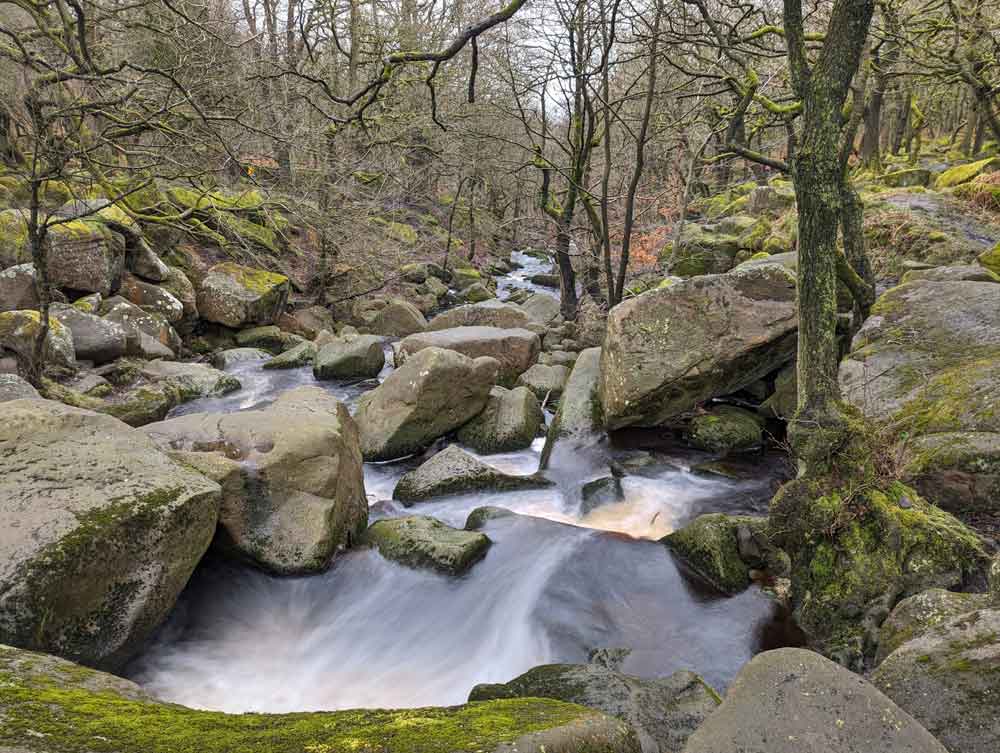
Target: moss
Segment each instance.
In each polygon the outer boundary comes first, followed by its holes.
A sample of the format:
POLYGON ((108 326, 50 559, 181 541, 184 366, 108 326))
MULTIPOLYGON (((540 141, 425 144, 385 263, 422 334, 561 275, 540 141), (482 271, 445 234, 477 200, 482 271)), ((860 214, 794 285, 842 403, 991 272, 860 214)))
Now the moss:
POLYGON ((410 225, 403 223, 386 219, 381 217, 372 217, 371 222, 383 228, 383 231, 387 237, 397 241, 408 245, 412 245, 416 243, 418 238, 416 230, 410 225))
POLYGON ((737 593, 750 585, 749 566, 741 560, 737 540, 737 528, 741 525, 762 533, 766 527, 765 519, 746 516, 730 516, 718 513, 701 515, 683 528, 668 535, 662 541, 698 574, 724 593, 737 593))
POLYGON ((992 248, 984 252, 978 256, 979 264, 995 274, 1000 274, 1000 242, 992 248))
POLYGON ((960 165, 950 168, 939 175, 935 185, 939 189, 953 187, 968 182, 987 169, 994 165, 996 158, 991 157, 976 162, 960 165))
POLYGON ((288 278, 281 274, 269 272, 265 270, 248 267, 231 262, 224 262, 213 267, 211 271, 221 273, 230 277, 243 287, 255 293, 265 294, 280 286, 288 284, 288 278))

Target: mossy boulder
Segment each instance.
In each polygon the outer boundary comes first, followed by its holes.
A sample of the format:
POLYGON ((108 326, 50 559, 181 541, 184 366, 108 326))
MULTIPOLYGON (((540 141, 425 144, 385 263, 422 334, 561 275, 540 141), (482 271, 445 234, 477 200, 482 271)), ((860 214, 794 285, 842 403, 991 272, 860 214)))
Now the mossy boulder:
POLYGON ((908 271, 903 275, 901 282, 905 283, 923 280, 946 282, 1000 282, 1000 275, 984 266, 969 264, 967 265, 949 265, 924 269, 916 269, 908 271))
POLYGON ((651 679, 635 677, 593 662, 589 664, 554 664, 538 666, 504 684, 483 684, 473 687, 469 701, 486 701, 515 698, 551 698, 588 707, 618 718, 627 723, 637 734, 643 753, 680 753, 687 739, 719 705, 721 699, 701 677, 690 671, 677 671, 667 677, 651 679))
POLYGON ((159 360, 155 361, 142 362, 138 365, 140 376, 152 382, 169 381, 179 389, 181 402, 185 402, 198 398, 224 395, 239 390, 242 386, 240 381, 235 377, 206 364, 198 363, 184 363, 159 360))
POLYGON ((139 277, 149 281, 160 283, 167 279, 169 272, 169 266, 158 257, 145 239, 140 236, 127 247, 126 260, 126 266, 128 270, 139 277))
POLYGON ((283 311, 290 290, 288 277, 281 275, 228 262, 224 262, 211 268, 198 287, 198 310, 202 319, 233 328, 238 328, 253 324, 264 325, 273 324, 283 311))
POLYGON ((456 267, 451 270, 451 283, 453 288, 460 292, 475 284, 483 282, 483 276, 478 269, 471 267, 456 267))
MULTIPOLYGON (((38 311, 31 310, 0 311, 0 347, 14 352, 22 359, 29 361, 34 359, 35 344, 42 331, 42 320, 38 311)), ((48 331, 45 336, 44 355, 46 363, 65 368, 74 368, 77 363, 71 330, 50 314, 48 331)))
POLYGON ((550 404, 558 401, 562 394, 570 373, 570 369, 563 365, 546 365, 535 363, 517 378, 516 386, 528 388, 539 400, 547 400, 550 404))
POLYGON ((595 445, 604 435, 604 415, 600 397, 601 348, 589 348, 581 351, 565 384, 556 414, 548 428, 539 466, 543 469, 549 465, 554 453, 561 452, 573 454, 582 448, 595 445))
POLYGON ((59 654, 95 666, 116 669, 132 656, 165 617, 212 539, 218 513, 219 486, 173 462, 140 432, 111 417, 45 400, 19 400, 0 404, 0 540, 0 642, 59 654))
POLYGON ((49 231, 49 280, 54 287, 83 292, 96 292, 106 296, 118 290, 124 268, 125 246, 122 236, 108 229, 105 224, 93 221, 76 220, 52 226, 49 231))
POLYGON ((1000 242, 990 249, 980 254, 977 258, 979 264, 987 270, 995 274, 1000 275, 1000 242))
POLYGON ((888 172, 882 175, 880 180, 885 185, 891 187, 897 187, 928 186, 932 177, 931 171, 926 168, 915 167, 898 170, 888 172))
POLYGON ((262 367, 269 370, 297 368, 312 364, 317 354, 317 347, 313 342, 306 340, 295 345, 267 361, 262 367))
POLYGON ((890 698, 915 717, 950 750, 965 753, 994 753, 1000 738, 1000 716, 997 712, 996 700, 1000 693, 1000 609, 984 609, 975 610, 942 622, 903 644, 885 658, 872 675, 872 682, 890 698))
POLYGON ((988 594, 972 593, 961 593, 938 588, 931 588, 902 600, 893 609, 889 616, 879 629, 878 640, 878 649, 874 663, 879 664, 895 650, 910 640, 922 635, 936 626, 951 619, 988 606, 990 600, 988 594))
POLYGON ((375 389, 365 393, 358 402, 355 418, 360 429, 362 451, 366 460, 386 460, 400 457, 424 448, 434 440, 460 427, 483 410, 496 380, 499 364, 492 358, 470 358, 452 350, 430 347, 421 350, 410 357, 375 389))
POLYGON ((190 414, 146 426, 145 433, 176 458, 221 484, 223 495, 219 520, 220 548, 280 574, 314 572, 326 568, 338 551, 357 542, 367 523, 367 506, 357 428, 346 407, 326 391, 313 387, 302 387, 283 393, 265 409, 226 414, 190 414))
POLYGON ((123 277, 119 292, 122 297, 146 311, 153 312, 159 314, 171 324, 177 324, 184 316, 184 306, 175 296, 163 287, 142 280, 130 274, 126 273, 123 277))
POLYGON ((685 277, 700 275, 724 273, 733 268, 735 257, 740 247, 737 235, 724 233, 721 229, 689 222, 682 228, 680 238, 671 248, 667 264, 667 268, 670 274, 685 277))
POLYGON ((304 340, 299 336, 282 330, 276 325, 264 325, 241 330, 235 334, 235 343, 242 347, 253 347, 266 350, 275 356, 300 344, 304 340))
POLYGON ((16 265, 3 270, 0 274, 0 311, 37 309, 39 303, 36 286, 36 273, 34 264, 26 263, 16 265))
POLYGON ((365 536, 365 541, 378 550, 383 557, 409 567, 431 569, 450 575, 462 575, 485 556, 492 542, 485 534, 452 528, 434 518, 426 516, 410 516, 379 520, 370 526, 365 536))
POLYGON ((494 492, 547 487, 551 485, 550 481, 537 474, 526 476, 508 474, 476 458, 456 445, 451 445, 434 455, 415 469, 402 475, 393 492, 393 498, 402 502, 406 505, 440 496, 477 491, 494 492))
POLYGON ((766 216, 776 217, 795 205, 795 197, 794 190, 788 185, 757 186, 749 195, 747 207, 747 214, 755 217, 766 216))
POLYGON ((937 178, 934 186, 938 189, 954 187, 972 180, 983 172, 995 170, 1000 163, 994 156, 989 158, 965 164, 955 166, 944 171, 937 178))
POLYGON ((482 283, 475 283, 460 291, 461 300, 471 304, 484 302, 496 298, 491 290, 482 283))
POLYGON ((747 528, 752 535, 763 536, 767 524, 765 519, 746 516, 731 516, 719 513, 700 515, 682 528, 666 536, 662 541, 690 568, 722 592, 732 594, 743 590, 750 585, 749 571, 752 565, 745 562, 740 552, 739 539, 739 527, 747 528))
POLYGON ((459 306, 442 313, 433 318, 428 326, 428 330, 439 330, 465 326, 487 326, 503 328, 525 328, 531 320, 527 313, 518 306, 493 299, 479 303, 459 306))
POLYGON ((318 350, 314 363, 313 372, 315 378, 321 380, 361 378, 375 378, 385 366, 385 355, 383 347, 384 338, 374 335, 355 335, 347 334, 325 344, 318 350))
POLYGON ((797 326, 795 278, 780 264, 765 264, 720 275, 701 276, 625 301, 610 311, 605 342, 601 355, 601 397, 607 428, 617 429, 632 425, 657 426, 710 398, 733 393, 789 362, 795 353, 797 326))
POLYGON ((416 353, 428 348, 437 348, 454 351, 471 358, 488 357, 495 359, 500 365, 499 382, 506 386, 512 386, 519 376, 534 364, 541 349, 540 339, 534 332, 519 328, 509 329, 481 326, 466 326, 419 333, 408 336, 399 343, 396 353, 396 365, 403 364, 416 353))
POLYGON ((692 418, 688 425, 687 433, 689 442, 697 448, 713 452, 721 453, 752 450, 761 447, 763 440, 763 421, 752 412, 735 406, 717 405, 692 418))
POLYGON ((236 715, 191 709, 154 700, 133 683, 48 656, 0 646, 0 713, 5 722, 0 728, 0 746, 37 753, 90 753, 97 750, 119 753, 234 753, 451 753, 635 753, 639 753, 638 742, 629 726, 591 709, 551 699, 507 699, 452 707, 275 714, 252 713, 236 715))
POLYGON ((457 439, 482 454, 509 452, 529 447, 545 423, 544 416, 538 400, 532 392, 523 386, 510 390, 501 387, 494 387, 490 391, 486 405, 480 414, 458 429, 457 439))
POLYGON ((796 365, 792 363, 779 371, 774 380, 774 392, 760 405, 760 412, 766 417, 777 418, 786 421, 791 420, 797 409, 797 372, 796 365))

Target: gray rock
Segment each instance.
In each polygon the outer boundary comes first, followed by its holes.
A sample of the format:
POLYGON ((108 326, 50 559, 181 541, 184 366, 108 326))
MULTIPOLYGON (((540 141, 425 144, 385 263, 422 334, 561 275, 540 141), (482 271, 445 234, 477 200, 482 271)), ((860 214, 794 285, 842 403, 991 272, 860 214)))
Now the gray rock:
POLYGON ((484 506, 473 509, 468 516, 464 528, 469 531, 473 531, 481 529, 487 522, 498 519, 516 517, 515 513, 506 508, 495 506, 484 506))
POLYGON ((207 365, 198 363, 183 363, 161 360, 143 363, 140 370, 143 377, 153 382, 168 381, 179 389, 182 403, 200 397, 223 395, 238 390, 242 387, 241 381, 231 375, 207 365))
POLYGON ((379 520, 372 524, 365 535, 366 541, 377 549, 382 556, 409 567, 433 569, 451 575, 460 575, 468 571, 473 565, 484 557, 492 542, 486 535, 453 528, 433 518, 426 516, 411 516, 379 520))
POLYGON ((294 347, 303 342, 303 338, 297 335, 283 331, 277 325, 266 325, 239 330, 236 334, 236 344, 242 347, 252 347, 266 350, 273 354, 279 354, 294 347))
POLYGON ((483 411, 460 428, 457 435, 459 441, 484 454, 515 451, 529 447, 544 425, 544 416, 538 400, 527 388, 521 387, 510 390, 500 387, 495 387, 490 390, 489 398, 483 411))
POLYGON ((117 323, 83 311, 76 307, 64 304, 53 304, 50 309, 51 316, 68 328, 72 336, 76 357, 83 360, 101 364, 110 362, 127 354, 127 340, 125 328, 117 323))
POLYGON ((174 295, 162 287, 142 280, 130 274, 124 274, 119 293, 123 297, 146 311, 157 313, 172 324, 179 322, 184 316, 184 306, 174 295))
POLYGON ((218 369, 225 370, 232 368, 236 364, 250 361, 271 359, 271 353, 258 348, 240 347, 238 348, 233 348, 218 352, 212 358, 212 365, 218 369))
POLYGON ((541 293, 537 293, 527 298, 520 306, 532 321, 544 325, 548 325, 557 319, 560 314, 560 305, 558 299, 550 295, 541 293))
POLYGON ((907 283, 922 280, 945 282, 958 282, 962 281, 977 282, 1000 282, 1000 276, 982 266, 976 265, 957 265, 949 266, 933 267, 929 269, 907 271, 900 282, 907 283))
POLYGON ((431 320, 428 329, 432 331, 457 327, 472 326, 486 326, 504 328, 525 328, 531 320, 527 313, 520 307, 507 303, 503 303, 495 299, 491 299, 480 303, 459 306, 439 314, 431 320))
POLYGON ((749 575, 750 566, 742 558, 739 545, 738 530, 742 525, 762 534, 766 533, 767 519, 747 516, 731 516, 719 513, 703 514, 661 540, 694 571, 722 592, 730 594, 737 593, 748 587, 751 582, 749 575))
POLYGON ((35 285, 36 281, 35 266, 29 263, 12 266, 0 272, 0 311, 37 309, 39 302, 35 285))
POLYGON ((397 366, 425 348, 438 348, 455 351, 471 358, 486 356, 493 358, 500 363, 498 381, 505 386, 512 386, 518 376, 524 372, 536 361, 540 348, 539 337, 528 330, 517 328, 478 327, 460 327, 410 335, 399 343, 397 351, 397 366))
POLYGON ((200 282, 197 293, 197 304, 200 315, 204 320, 235 328, 251 325, 272 325, 283 311, 290 289, 289 279, 285 276, 228 262, 214 265, 200 282))
POLYGON ((581 490, 581 502, 580 511, 581 515, 586 515, 599 507, 624 501, 624 490, 620 479, 614 476, 601 478, 585 483, 581 490))
POLYGON ((864 679, 813 652, 795 648, 784 648, 759 654, 741 669, 730 687, 722 704, 687 740, 683 753, 831 753, 835 752, 880 753, 946 753, 946 748, 912 717, 864 679))
POLYGON ((14 400, 40 398, 40 396, 36 389, 28 382, 16 374, 0 373, 0 402, 6 402, 14 400))
POLYGON ((394 489, 393 498, 407 505, 435 497, 473 491, 506 491, 550 486, 551 482, 539 475, 519 476, 505 473, 479 460, 456 445, 450 445, 413 470, 403 475, 394 489))
POLYGON ((66 656, 96 666, 117 669, 140 648, 171 608, 212 538, 218 513, 219 486, 171 461, 146 436, 114 418, 47 400, 19 400, 0 404, 0 642, 66 656))
MULTIPOLYGON (((34 358, 36 338, 41 334, 41 318, 38 312, 33 310, 0 311, 0 347, 13 352, 23 359, 30 360, 34 358)), ((45 336, 45 357, 47 363, 65 368, 75 368, 75 352, 72 335, 69 329, 50 314, 48 331, 45 336)))
POLYGON ((142 309, 128 301, 115 297, 104 302, 104 320, 118 325, 125 331, 126 341, 126 352, 131 355, 149 356, 158 354, 155 352, 151 353, 151 343, 144 341, 143 335, 165 347, 170 357, 181 349, 182 344, 180 337, 167 320, 160 314, 142 309))
POLYGON ((83 292, 96 292, 106 296, 116 291, 119 285, 124 267, 125 250, 123 237, 98 222, 75 221, 71 223, 52 226, 49 231, 49 280, 54 287, 83 292))
POLYGON ((517 386, 529 389, 539 400, 546 401, 551 404, 559 400, 570 374, 570 369, 562 365, 544 365, 535 363, 517 378, 517 386))
POLYGON ((595 663, 587 664, 555 664, 538 666, 504 684, 481 684, 472 689, 468 701, 485 701, 509 698, 551 698, 592 708, 623 720, 636 731, 643 753, 680 753, 687 739, 717 707, 720 701, 717 695, 698 675, 688 671, 679 671, 665 678, 649 679, 634 677, 595 663))
POLYGON ((279 326, 285 330, 299 335, 313 341, 321 331, 335 332, 336 328, 333 316, 324 306, 314 305, 287 313, 282 314, 278 321, 279 326))
POLYGON ((317 354, 317 347, 313 342, 306 340, 292 347, 278 355, 272 358, 261 366, 265 369, 281 369, 296 368, 312 364, 317 354))
POLYGON ((953 592, 938 588, 932 588, 909 597, 899 602, 879 629, 878 646, 875 663, 879 664, 891 653, 910 640, 924 634, 937 625, 978 609, 988 607, 990 599, 987 594, 953 592))
POLYGON ((338 338, 323 345, 317 353, 313 369, 314 377, 321 380, 361 378, 375 378, 385 366, 385 356, 383 348, 383 338, 375 335, 343 335, 338 338))
POLYGON ((604 417, 599 395, 601 348, 590 348, 581 352, 564 387, 557 412, 548 429, 540 464, 542 470, 547 467, 557 446, 565 446, 567 452, 573 453, 575 448, 595 445, 604 434, 604 417))
POLYGON ((375 334, 392 337, 402 337, 424 331, 428 325, 424 315, 413 304, 401 299, 392 299, 374 315, 368 326, 371 332, 375 334))
POLYGON ((136 275, 150 281, 159 283, 167 280, 170 268, 156 254, 144 239, 138 237, 128 247, 126 257, 127 268, 136 275))

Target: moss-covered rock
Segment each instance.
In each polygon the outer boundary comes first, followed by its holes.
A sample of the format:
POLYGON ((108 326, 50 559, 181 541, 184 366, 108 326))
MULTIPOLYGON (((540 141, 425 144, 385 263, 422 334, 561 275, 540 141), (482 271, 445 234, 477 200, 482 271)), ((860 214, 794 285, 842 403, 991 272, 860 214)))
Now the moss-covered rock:
POLYGON ((461 292, 472 285, 483 281, 483 276, 480 271, 472 267, 462 266, 451 269, 451 283, 454 289, 461 292))
MULTIPOLYGON (((17 353, 20 358, 28 362, 34 360, 35 344, 42 331, 42 319, 38 311, 31 310, 0 311, 0 347, 17 353)), ((73 368, 76 364, 76 358, 72 335, 69 329, 55 317, 49 316, 49 329, 45 335, 44 348, 44 356, 47 363, 64 368, 73 368)))
POLYGON ((910 640, 922 635, 939 624, 989 605, 989 595, 974 593, 960 593, 938 588, 931 588, 902 600, 893 609, 889 616, 879 629, 878 638, 878 649, 875 660, 875 664, 880 664, 888 655, 910 640))
POLYGON ((482 283, 478 282, 470 285, 462 290, 460 294, 462 300, 472 304, 485 302, 495 298, 494 294, 482 283))
POLYGON ((107 296, 118 289, 124 268, 125 246, 122 236, 110 230, 103 223, 87 220, 76 220, 52 226, 49 231, 49 279, 53 286, 81 292, 95 292, 107 296))
POLYGON ((731 516, 719 513, 700 515, 682 528, 666 536, 662 541, 686 564, 698 574, 724 593, 737 593, 750 585, 749 571, 752 565, 746 563, 740 554, 738 528, 743 527, 758 535, 763 535, 767 524, 765 519, 746 516, 731 516))
POLYGON ((931 171, 925 168, 915 167, 888 172, 881 176, 881 182, 885 185, 891 187, 927 186, 930 182, 932 177, 931 171))
POLYGON ((970 181, 985 171, 994 169, 998 159, 990 156, 989 158, 953 167, 946 170, 939 175, 935 183, 937 189, 953 187, 970 181))
POLYGON ((272 324, 283 311, 290 288, 288 278, 281 275, 228 262, 224 262, 211 268, 199 285, 197 302, 199 314, 203 319, 230 327, 237 328, 253 324, 264 325, 272 324))
POLYGON ((990 249, 977 256, 979 264, 994 274, 1000 274, 1000 242, 990 249))
POLYGON ((740 247, 738 237, 733 234, 727 234, 710 226, 701 225, 689 222, 684 225, 679 239, 670 250, 670 257, 666 259, 668 270, 671 274, 685 277, 726 272, 734 266, 734 258, 740 247))
POLYGON ((319 350, 316 356, 313 369, 314 377, 319 380, 365 378, 374 378, 381 372, 385 364, 385 356, 382 337, 375 335, 354 335, 346 334, 325 344, 319 350))
POLYGON ((544 424, 544 416, 538 400, 532 392, 523 386, 510 390, 501 387, 494 387, 482 412, 460 428, 457 435, 459 441, 484 454, 506 452, 524 449, 530 446, 544 424))
POLYGON ((479 460, 456 445, 450 445, 413 470, 403 475, 394 489, 393 498, 407 505, 439 496, 476 491, 501 491, 548 487, 552 483, 540 475, 520 476, 505 473, 479 460))
POLYGON ((983 266, 969 264, 967 265, 949 265, 924 269, 917 269, 906 271, 900 282, 905 283, 923 280, 946 282, 1000 282, 1000 275, 983 266))
POLYGON ((688 426, 688 439, 693 446, 712 452, 745 451, 761 447, 763 439, 763 422, 759 417, 747 410, 735 406, 719 405, 693 417, 688 426))
POLYGON ((366 542, 376 548, 382 556, 409 567, 433 569, 450 575, 461 575, 484 557, 492 542, 485 534, 452 528, 434 518, 426 516, 409 516, 405 517, 379 520, 370 526, 365 536, 366 542))
POLYGON ((241 347, 250 347, 266 350, 272 354, 277 355, 297 346, 303 341, 301 337, 284 331, 275 325, 265 325, 241 330, 235 334, 235 343, 241 347))
POLYGON ((123 277, 119 291, 120 295, 145 311, 153 312, 159 314, 171 324, 179 322, 184 316, 184 306, 174 295, 161 286, 146 282, 130 274, 126 273, 123 277))
POLYGON ((296 368, 312 364, 317 354, 317 347, 313 342, 306 340, 295 345, 267 361, 261 368, 268 369, 283 369, 296 368))

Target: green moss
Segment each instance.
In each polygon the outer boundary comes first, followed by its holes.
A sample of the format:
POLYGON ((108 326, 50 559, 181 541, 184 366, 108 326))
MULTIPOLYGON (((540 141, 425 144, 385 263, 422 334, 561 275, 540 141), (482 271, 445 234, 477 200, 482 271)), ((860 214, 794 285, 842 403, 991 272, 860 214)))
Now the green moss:
POLYGON ((935 187, 939 189, 953 187, 967 182, 971 180, 988 168, 994 165, 996 158, 991 157, 986 159, 971 163, 956 166, 949 169, 940 174, 936 182, 935 187))
POLYGON ((262 294, 267 293, 278 287, 288 284, 288 278, 281 274, 269 272, 265 270, 252 268, 230 262, 224 262, 212 268, 213 272, 220 272, 230 277, 236 281, 243 287, 253 292, 262 294))
POLYGON ((381 217, 372 217, 371 222, 383 228, 383 230, 387 237, 397 241, 408 245, 412 245, 416 243, 418 238, 416 229, 410 225, 403 223, 386 219, 381 217))

